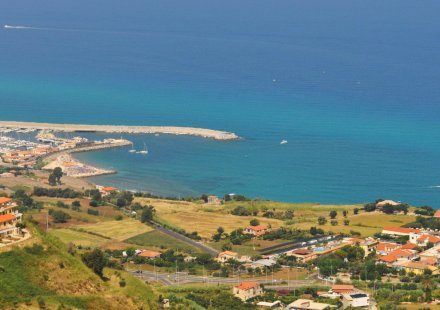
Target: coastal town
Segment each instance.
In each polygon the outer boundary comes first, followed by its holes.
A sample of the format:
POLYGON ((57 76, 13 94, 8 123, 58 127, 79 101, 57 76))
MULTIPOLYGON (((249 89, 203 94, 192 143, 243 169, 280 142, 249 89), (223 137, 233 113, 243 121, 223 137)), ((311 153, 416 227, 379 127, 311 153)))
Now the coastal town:
MULTIPOLYGON (((138 302, 151 304, 151 308, 192 308, 192 304, 221 309, 436 309, 440 300, 440 292, 438 288, 440 253, 440 212, 428 206, 411 206, 397 201, 380 199, 364 204, 343 206, 291 204, 251 199, 237 194, 227 194, 223 197, 204 195, 200 197, 174 198, 158 197, 148 193, 132 193, 111 186, 69 183, 81 175, 74 164, 70 152, 78 148, 127 143, 123 141, 92 142, 76 137, 70 140, 58 140, 53 133, 39 132, 37 138, 59 142, 44 157, 56 156, 49 165, 24 167, 23 163, 31 160, 38 163, 39 157, 8 161, 14 151, 3 154, 3 160, 9 164, 1 167, 0 184, 4 183, 0 190, 0 266, 7 263, 1 258, 8 253, 32 255, 34 260, 43 254, 33 254, 37 243, 71 253, 73 259, 81 261, 100 277, 117 277, 120 288, 137 278, 136 288, 145 287, 154 297, 138 302), (26 183, 30 176, 40 185, 29 188, 15 185, 26 183), (103 263, 96 267, 96 258, 89 261, 90 256, 101 257, 103 263), (55 177, 55 183, 51 185, 46 179, 55 177)), ((35 299, 34 303, 41 303, 41 299, 35 299)))

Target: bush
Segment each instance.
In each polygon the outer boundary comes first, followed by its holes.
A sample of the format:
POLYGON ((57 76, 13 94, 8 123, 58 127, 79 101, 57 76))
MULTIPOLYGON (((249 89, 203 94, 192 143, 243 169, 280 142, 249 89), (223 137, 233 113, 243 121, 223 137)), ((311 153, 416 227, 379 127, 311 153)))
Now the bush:
POLYGON ((88 214, 97 216, 99 215, 99 211, 98 210, 90 209, 90 207, 87 211, 88 214))
POLYGON ((261 222, 257 219, 253 219, 250 221, 250 225, 253 226, 258 226, 260 223, 261 222))
POLYGON ((86 252, 82 255, 82 259, 85 265, 91 269, 92 269, 94 273, 101 277, 103 276, 103 270, 106 264, 106 260, 104 256, 104 253, 99 249, 95 249, 92 251, 86 252))
POLYGON ((250 216, 251 214, 251 212, 246 208, 242 206, 238 206, 232 210, 231 213, 232 214, 238 216, 250 216))
POLYGON ((55 210, 51 209, 50 208, 49 213, 53 218, 55 223, 64 223, 71 219, 71 216, 65 212, 60 210, 55 210))

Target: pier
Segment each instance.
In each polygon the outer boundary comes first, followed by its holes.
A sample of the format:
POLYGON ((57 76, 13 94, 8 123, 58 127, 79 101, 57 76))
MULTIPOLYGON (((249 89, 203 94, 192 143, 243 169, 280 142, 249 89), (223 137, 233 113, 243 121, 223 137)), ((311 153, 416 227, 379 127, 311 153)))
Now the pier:
POLYGON ((235 133, 209 129, 186 127, 160 126, 136 126, 114 125, 97 125, 75 124, 55 124, 47 123, 27 122, 5 121, 0 121, 0 127, 24 130, 47 130, 63 132, 95 132, 118 133, 141 134, 159 134, 182 135, 188 135, 226 141, 240 139, 235 133))

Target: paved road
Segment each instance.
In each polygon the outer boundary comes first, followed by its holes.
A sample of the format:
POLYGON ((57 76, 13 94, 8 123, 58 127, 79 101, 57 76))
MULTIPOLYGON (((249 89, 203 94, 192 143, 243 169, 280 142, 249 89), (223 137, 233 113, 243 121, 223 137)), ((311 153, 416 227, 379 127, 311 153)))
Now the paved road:
POLYGON ((168 235, 173 238, 177 239, 188 244, 197 248, 214 256, 218 255, 219 251, 216 250, 200 242, 198 242, 189 238, 169 229, 165 228, 161 225, 157 223, 153 222, 150 223, 158 230, 168 235))
MULTIPOLYGON (((243 281, 243 279, 205 276, 190 275, 186 272, 170 273, 155 272, 145 271, 141 272, 134 270, 126 270, 134 276, 143 280, 157 281, 161 282, 165 285, 170 286, 192 283, 220 284, 237 284, 243 281)), ((284 283, 283 287, 291 287, 289 288, 305 286, 312 284, 315 281, 309 280, 300 280, 298 281, 289 281, 289 285, 285 284, 284 283)), ((275 285, 281 281, 277 280, 271 281, 270 276, 267 281, 265 280, 257 280, 255 281, 264 284, 270 284, 275 285)))

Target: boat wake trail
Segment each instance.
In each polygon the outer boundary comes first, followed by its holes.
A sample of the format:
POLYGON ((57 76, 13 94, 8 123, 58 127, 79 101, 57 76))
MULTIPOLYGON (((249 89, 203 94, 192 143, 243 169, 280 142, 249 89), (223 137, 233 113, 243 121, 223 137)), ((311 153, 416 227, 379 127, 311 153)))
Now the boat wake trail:
POLYGON ((436 185, 434 186, 429 186, 429 188, 440 188, 440 185, 436 185))
POLYGON ((33 27, 21 26, 16 26, 8 25, 4 25, 4 28, 7 29, 40 29, 38 28, 33 27))

